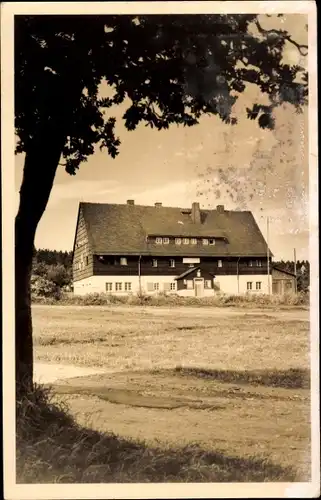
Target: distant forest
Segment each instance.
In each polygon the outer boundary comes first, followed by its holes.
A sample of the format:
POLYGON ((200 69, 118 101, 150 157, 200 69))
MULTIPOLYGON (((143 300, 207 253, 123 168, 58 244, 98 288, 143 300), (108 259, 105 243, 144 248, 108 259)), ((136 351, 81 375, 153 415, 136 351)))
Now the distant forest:
MULTIPOLYGON (((53 293, 59 294, 62 289, 69 289, 72 285, 72 251, 58 251, 46 249, 35 249, 34 254, 32 286, 33 293, 39 293, 50 296, 53 293)), ((297 261, 297 279, 298 291, 307 291, 310 284, 310 263, 306 260, 301 261, 297 261)), ((295 261, 286 261, 282 260, 273 262, 273 266, 294 273, 295 261)))

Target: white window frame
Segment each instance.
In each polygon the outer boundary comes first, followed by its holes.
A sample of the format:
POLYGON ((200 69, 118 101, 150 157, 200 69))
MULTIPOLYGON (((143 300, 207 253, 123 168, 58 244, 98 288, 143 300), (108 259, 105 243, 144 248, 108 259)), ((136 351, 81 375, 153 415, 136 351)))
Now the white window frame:
POLYGON ((168 237, 164 237, 163 240, 163 244, 167 244, 165 245, 169 244, 169 238, 168 237))
POLYGON ((171 268, 175 268, 175 259, 170 259, 169 262, 169 267, 171 268))
POLYGON ((158 263, 157 259, 152 259, 152 267, 157 268, 158 267, 158 263))
POLYGON ((251 291, 253 288, 252 289, 253 282, 247 282, 247 291, 251 291))
POLYGON ((262 290, 262 283, 263 282, 260 281, 256 282, 256 290, 262 290))
POLYGON ((113 283, 111 282, 106 282, 105 285, 106 292, 111 292, 113 288, 113 283))
POLYGON ((209 240, 207 238, 203 238, 202 243, 204 245, 208 245, 209 244, 209 240))
POLYGON ((192 245, 197 245, 197 239, 195 238, 191 238, 190 242, 191 242, 192 245))
POLYGON ((176 282, 171 282, 170 285, 170 290, 172 291, 176 291, 176 282))
POLYGON ((217 264, 219 268, 222 268, 223 267, 223 263, 222 259, 218 259, 218 260, 217 264))
POLYGON ((183 238, 183 243, 184 245, 188 245, 190 242, 189 238, 183 238))
POLYGON ((156 237, 155 242, 157 245, 161 245, 163 243, 163 239, 160 237, 156 237))
POLYGON ((215 239, 213 238, 211 238, 207 241, 209 241, 209 245, 214 246, 215 246, 215 239))
POLYGON ((159 291, 159 283, 157 282, 155 283, 153 283, 153 287, 154 291, 159 291))
POLYGON ((115 285, 115 291, 118 292, 122 291, 122 282, 116 282, 115 285))
POLYGON ((180 238, 175 238, 175 244, 180 245, 181 245, 182 241, 182 239, 180 238))
POLYGON ((130 282, 126 282, 124 283, 125 291, 129 292, 132 291, 132 283, 130 282))
POLYGON ((120 261, 119 261, 121 266, 126 266, 128 265, 127 258, 128 257, 120 257, 120 261))

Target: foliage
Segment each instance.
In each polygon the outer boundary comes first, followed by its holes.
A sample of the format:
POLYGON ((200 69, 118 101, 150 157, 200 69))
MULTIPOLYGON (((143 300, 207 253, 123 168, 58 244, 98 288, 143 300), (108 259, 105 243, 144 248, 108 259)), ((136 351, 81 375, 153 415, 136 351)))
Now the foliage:
POLYGON ((50 119, 58 121, 63 116, 65 140, 62 152, 67 172, 74 175, 81 163, 94 153, 96 145, 106 150, 113 159, 118 153, 120 141, 115 135, 115 119, 110 112, 112 107, 125 102, 127 108, 123 116, 127 130, 135 130, 140 123, 158 130, 166 129, 174 123, 189 127, 196 124, 203 113, 219 116, 225 123, 237 124, 237 117, 233 115, 233 105, 249 84, 257 85, 262 93, 262 102, 256 102, 246 110, 249 119, 256 120, 261 128, 274 128, 273 110, 285 102, 294 105, 298 113, 307 101, 308 91, 308 77, 304 69, 297 65, 289 65, 283 62, 283 51, 287 43, 294 45, 299 52, 306 54, 307 46, 298 45, 285 30, 265 29, 257 15, 223 15, 170 15, 136 16, 132 15, 68 16, 16 16, 15 21, 15 123, 18 140, 17 152, 27 151, 32 143, 38 129, 50 119), (107 97, 103 97, 100 91, 102 83, 111 89, 107 97), (268 98, 268 104, 263 98, 264 93, 268 98))
POLYGON ((57 301, 60 297, 60 288, 53 282, 49 280, 44 277, 37 275, 32 275, 31 280, 31 294, 33 298, 44 297, 50 297, 57 301))

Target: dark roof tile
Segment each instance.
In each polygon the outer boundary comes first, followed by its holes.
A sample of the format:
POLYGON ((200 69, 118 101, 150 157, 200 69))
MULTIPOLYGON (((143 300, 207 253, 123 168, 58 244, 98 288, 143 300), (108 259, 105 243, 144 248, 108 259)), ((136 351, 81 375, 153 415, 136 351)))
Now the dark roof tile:
POLYGON ((168 255, 201 256, 266 256, 267 246, 262 234, 257 225, 251 211, 225 211, 219 214, 217 210, 201 210, 201 217, 202 223, 195 224, 185 209, 174 207, 162 207, 122 204, 105 204, 80 202, 80 210, 82 211, 94 253, 99 254, 152 254, 156 256, 168 255), (212 237, 217 238, 215 246, 196 245, 156 245, 147 241, 147 235, 194 237, 212 237))

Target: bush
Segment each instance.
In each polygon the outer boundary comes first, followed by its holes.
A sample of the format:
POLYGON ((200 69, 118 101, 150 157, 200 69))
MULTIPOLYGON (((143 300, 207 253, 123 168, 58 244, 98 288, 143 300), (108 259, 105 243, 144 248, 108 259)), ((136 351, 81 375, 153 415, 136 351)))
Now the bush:
POLYGON ((32 299, 46 298, 50 298, 54 300, 60 300, 61 296, 60 288, 54 283, 46 278, 34 274, 31 278, 31 293, 32 299))

